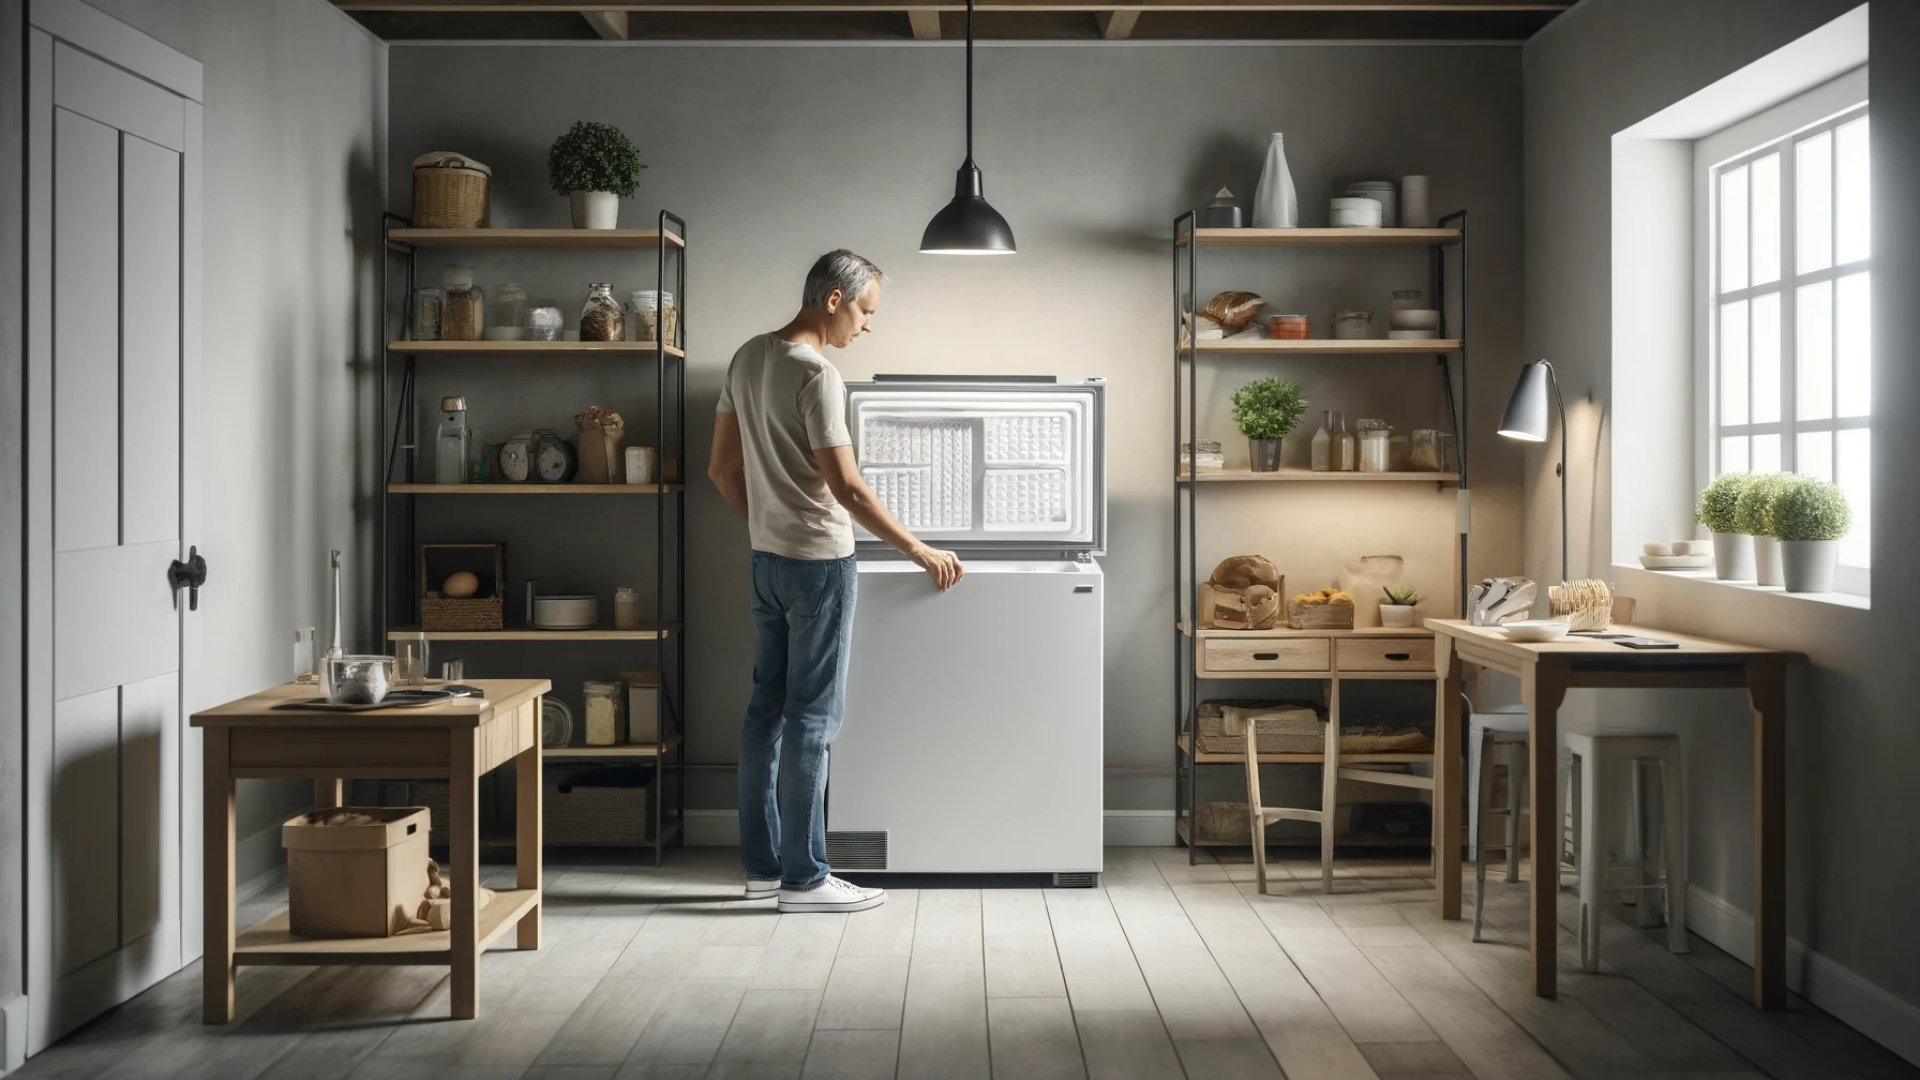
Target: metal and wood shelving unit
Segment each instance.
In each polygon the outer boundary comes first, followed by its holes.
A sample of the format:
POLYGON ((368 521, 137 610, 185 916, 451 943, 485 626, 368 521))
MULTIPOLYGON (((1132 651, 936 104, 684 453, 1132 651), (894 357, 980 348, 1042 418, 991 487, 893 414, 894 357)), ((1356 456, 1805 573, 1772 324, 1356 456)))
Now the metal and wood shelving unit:
POLYGON ((1464 210, 1444 217, 1436 229, 1199 229, 1197 211, 1175 218, 1173 239, 1174 465, 1175 719, 1176 833, 1194 862, 1198 846, 1242 846, 1197 839, 1197 786, 1202 766, 1245 766, 1245 753, 1195 753, 1202 682, 1249 679, 1312 680, 1323 685, 1330 724, 1323 753, 1258 754, 1258 763, 1322 765, 1322 805, 1318 810, 1329 860, 1336 785, 1343 779, 1393 783, 1392 774, 1343 770, 1344 766, 1429 763, 1433 753, 1339 753, 1340 686, 1343 681, 1430 681, 1434 678, 1432 632, 1420 628, 1294 631, 1283 626, 1267 631, 1215 630, 1201 622, 1197 541, 1200 492, 1222 482, 1280 486, 1272 491, 1290 491, 1289 483, 1431 484, 1456 487, 1459 494, 1459 605, 1464 610, 1467 583, 1467 216, 1464 210), (1406 357, 1431 356, 1443 387, 1459 472, 1315 472, 1293 468, 1264 474, 1241 470, 1184 472, 1182 444, 1198 442, 1197 370, 1208 357, 1233 355, 1401 364, 1406 357), (1196 333, 1183 333, 1186 316, 1200 311, 1197 284, 1200 248, 1288 248, 1329 246, 1426 248, 1429 253, 1429 288, 1443 319, 1440 339, 1198 341, 1196 333), (1446 322, 1448 262, 1458 263, 1458 328, 1446 322))
MULTIPOLYGON (((377 503, 380 560, 375 573, 382 640, 416 628, 395 624, 394 607, 402 604, 412 622, 421 591, 414 553, 419 498, 624 496, 609 506, 633 508, 635 496, 654 500, 653 619, 639 629, 544 630, 511 625, 500 631, 429 631, 427 641, 522 642, 532 645, 642 643, 654 653, 659 674, 655 742, 546 748, 545 760, 571 762, 653 760, 656 765, 650 796, 650 848, 658 866, 665 847, 680 836, 685 814, 686 655, 683 622, 686 606, 686 506, 684 484, 431 484, 416 481, 417 453, 422 444, 415 393, 417 366, 424 362, 455 363, 476 358, 514 357, 637 365, 652 360, 653 444, 663 482, 669 462, 686 463, 686 339, 687 225, 679 216, 661 210, 656 229, 424 229, 399 214, 385 214, 381 284, 383 303, 394 302, 386 275, 395 258, 405 261, 405 286, 400 303, 409 305, 416 282, 416 258, 422 249, 551 249, 653 253, 656 290, 674 293, 677 311, 675 340, 649 342, 389 341, 380 356, 379 452, 384 490, 377 503)), ((486 836, 485 846, 511 846, 511 840, 486 836)), ((387 315, 382 328, 406 324, 387 315)))

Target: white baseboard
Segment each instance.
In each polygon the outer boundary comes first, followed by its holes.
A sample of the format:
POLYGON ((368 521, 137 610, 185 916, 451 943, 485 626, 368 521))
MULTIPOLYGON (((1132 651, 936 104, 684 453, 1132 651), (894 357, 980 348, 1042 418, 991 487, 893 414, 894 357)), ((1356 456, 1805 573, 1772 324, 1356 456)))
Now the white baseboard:
MULTIPOLYGON (((1786 985, 1793 991, 1912 1064, 1920 1065, 1920 1006, 1899 999, 1826 956, 1807 949, 1802 942, 1789 938, 1786 943, 1786 985)), ((1750 966, 1753 962, 1753 921, 1751 915, 1695 886, 1688 886, 1688 929, 1750 966)))
POLYGON ((29 1000, 24 994, 13 998, 0 1007, 0 1076, 19 1068, 25 1063, 28 1031, 28 1016, 29 1000))
POLYGON ((689 809, 684 811, 683 828, 686 845, 692 847, 739 847, 738 811, 731 809, 689 809))
POLYGON ((1113 847, 1130 847, 1143 846, 1154 847, 1171 846, 1176 843, 1175 819, 1173 810, 1107 810, 1104 814, 1103 844, 1113 847))

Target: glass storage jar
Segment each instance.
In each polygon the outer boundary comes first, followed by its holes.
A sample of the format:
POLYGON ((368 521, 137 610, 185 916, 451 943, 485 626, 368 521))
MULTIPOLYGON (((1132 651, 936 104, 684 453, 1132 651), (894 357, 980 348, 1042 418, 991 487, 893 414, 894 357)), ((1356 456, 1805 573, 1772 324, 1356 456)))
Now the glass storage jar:
POLYGON ((455 265, 448 267, 441 323, 441 340, 454 341, 477 341, 482 339, 485 325, 484 291, 475 284, 472 267, 455 265))
POLYGON ((619 742, 619 733, 625 729, 625 702, 621 683, 605 681, 586 681, 583 686, 585 709, 585 744, 591 746, 609 746, 619 742))
MULTIPOLYGON (((527 295, 523 288, 513 283, 504 283, 497 286, 494 294, 491 325, 498 330, 511 331, 524 331, 527 326, 527 295)), ((525 337, 523 332, 509 339, 525 337)))
POLYGON ((621 586, 616 588, 614 603, 615 628, 621 630, 639 630, 641 625, 640 612, 640 601, 637 589, 629 586, 621 586))
POLYGON ((1442 433, 1432 429, 1417 429, 1412 432, 1409 454, 1409 467, 1411 471, 1428 472, 1446 472, 1447 460, 1447 443, 1442 433))
POLYGON ((1332 327, 1332 335, 1335 340, 1357 340, 1372 337, 1371 324, 1372 312, 1357 310, 1343 310, 1334 315, 1332 327))
POLYGON ((444 291, 438 287, 427 286, 414 289, 411 317, 412 341, 436 341, 441 339, 443 309, 445 297, 444 291))
POLYGON ((579 326, 580 340, 584 342, 612 342, 622 340, 625 334, 624 313, 618 301, 611 295, 611 283, 594 283, 589 286, 590 290, 582 309, 579 326))
POLYGON ((562 339, 564 327, 564 316, 556 301, 544 298, 528 309, 528 339, 538 341, 558 341, 562 339))
POLYGON ((1383 428, 1361 430, 1360 454, 1360 472, 1390 472, 1391 458, 1390 430, 1383 428))
POLYGON ((677 314, 672 293, 653 290, 633 290, 630 295, 627 318, 627 340, 638 342, 664 341, 670 345, 677 345, 677 314))

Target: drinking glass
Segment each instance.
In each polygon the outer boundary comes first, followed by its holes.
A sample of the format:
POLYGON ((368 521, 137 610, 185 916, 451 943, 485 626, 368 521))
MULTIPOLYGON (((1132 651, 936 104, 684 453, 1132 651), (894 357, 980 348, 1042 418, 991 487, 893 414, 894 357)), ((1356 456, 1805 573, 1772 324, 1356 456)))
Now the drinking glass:
POLYGON ((429 644, 423 632, 394 634, 395 658, 395 685, 416 686, 424 684, 428 678, 428 654, 429 644))
POLYGON ((316 629, 311 627, 296 628, 293 639, 293 683, 311 685, 319 683, 319 662, 316 629))

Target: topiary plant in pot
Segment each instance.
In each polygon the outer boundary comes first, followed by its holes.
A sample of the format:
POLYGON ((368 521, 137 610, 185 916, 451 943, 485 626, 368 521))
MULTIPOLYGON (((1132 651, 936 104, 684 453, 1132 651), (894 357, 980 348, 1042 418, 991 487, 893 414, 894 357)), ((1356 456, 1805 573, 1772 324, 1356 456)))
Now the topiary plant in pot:
POLYGON ((1779 586, 1783 584, 1780 545, 1774 534, 1773 509, 1778 496, 1798 479, 1787 473, 1757 474, 1740 494, 1735 505, 1734 522, 1737 531, 1751 536, 1754 550, 1755 579, 1761 586, 1779 586))
POLYGON ((550 186, 556 193, 569 196, 574 228, 612 229, 617 227, 618 199, 632 197, 644 165, 634 144, 619 128, 606 124, 579 120, 550 147, 548 165, 550 186))
POLYGON ((1752 473, 1724 473, 1717 477, 1699 494, 1696 506, 1696 521, 1711 533, 1714 548, 1716 577, 1720 580, 1753 580, 1755 576, 1752 538, 1739 530, 1737 519, 1737 507, 1740 496, 1754 480, 1752 473))
POLYGON ((1850 506, 1843 491, 1833 483, 1797 476, 1773 500, 1771 526, 1775 537, 1780 541, 1784 587, 1790 593, 1831 592, 1839 540, 1847 535, 1852 524, 1850 506))
POLYGON ((1233 417, 1242 435, 1249 439, 1251 470, 1258 472, 1278 472, 1281 439, 1293 430, 1308 404, 1298 383, 1273 377, 1269 377, 1246 384, 1234 392, 1231 398, 1233 417))

